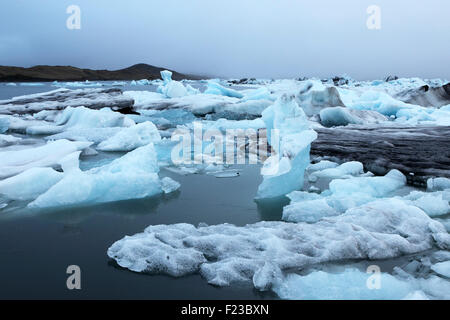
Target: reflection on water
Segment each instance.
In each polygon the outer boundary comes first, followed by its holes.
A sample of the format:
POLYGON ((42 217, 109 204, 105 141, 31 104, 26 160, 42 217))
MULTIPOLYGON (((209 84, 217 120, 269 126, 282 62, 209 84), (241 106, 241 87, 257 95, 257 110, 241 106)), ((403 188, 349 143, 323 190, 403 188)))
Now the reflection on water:
MULTIPOLYGON (((261 181, 259 166, 234 166, 240 173, 239 177, 231 178, 217 178, 207 174, 181 175, 162 169, 160 173, 162 177, 169 176, 182 184, 180 190, 172 194, 137 200, 131 200, 80 207, 32 210, 26 209, 26 203, 15 202, 0 211, 0 270, 0 298, 93 298, 184 299, 258 299, 275 298, 274 293, 258 293, 250 283, 224 288, 219 288, 208 285, 198 274, 176 279, 161 275, 145 275, 123 270, 110 261, 106 254, 107 249, 116 241, 127 235, 132 235, 142 231, 149 225, 181 223, 190 223, 196 225, 202 222, 210 225, 224 223, 243 225, 264 220, 278 220, 281 216, 281 209, 287 199, 263 203, 253 201, 257 188, 261 181), (82 290, 75 292, 67 290, 65 286, 67 265, 78 264, 82 271, 82 290)), ((87 163, 86 168, 95 163, 92 157, 92 163, 87 163)))

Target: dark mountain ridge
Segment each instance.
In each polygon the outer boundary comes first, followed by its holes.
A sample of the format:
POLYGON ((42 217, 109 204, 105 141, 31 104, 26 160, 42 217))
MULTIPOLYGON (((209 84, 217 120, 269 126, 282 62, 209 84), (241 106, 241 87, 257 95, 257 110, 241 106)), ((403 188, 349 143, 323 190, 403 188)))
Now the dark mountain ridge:
MULTIPOLYGON (((134 80, 147 79, 151 80, 160 78, 160 71, 169 69, 162 68, 142 63, 118 70, 101 70, 83 69, 71 66, 57 66, 39 65, 28 68, 9 66, 0 66, 0 82, 28 82, 37 81, 41 82, 52 81, 83 81, 87 80, 92 81, 125 80, 134 80)), ((196 76, 183 74, 173 71, 173 80, 190 79, 200 79, 196 76)))

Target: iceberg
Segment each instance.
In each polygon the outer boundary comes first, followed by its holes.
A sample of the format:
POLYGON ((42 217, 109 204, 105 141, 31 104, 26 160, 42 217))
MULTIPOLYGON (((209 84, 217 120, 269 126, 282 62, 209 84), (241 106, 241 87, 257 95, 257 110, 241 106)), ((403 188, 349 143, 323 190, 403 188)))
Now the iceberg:
POLYGON ((116 134, 110 138, 102 142, 98 145, 96 149, 102 151, 131 151, 139 147, 145 146, 150 143, 155 143, 161 140, 161 137, 155 125, 151 122, 147 121, 130 127, 125 128, 120 131, 116 134))
POLYGON ((157 89, 158 93, 164 94, 163 95, 167 98, 175 98, 182 97, 188 95, 188 91, 186 87, 180 82, 172 80, 172 72, 171 72, 167 70, 164 70, 160 72, 160 73, 163 80, 163 85, 159 86, 157 89))
POLYGON ((345 126, 351 124, 356 124, 360 125, 378 123, 388 121, 388 118, 379 113, 375 111, 367 110, 360 110, 350 109, 343 107, 332 107, 328 108, 325 108, 320 111, 320 118, 321 124, 327 127, 338 126, 345 126))
POLYGON ((14 200, 33 200, 46 191, 51 187, 62 179, 63 173, 56 171, 50 167, 43 168, 36 167, 27 170, 17 175, 4 180, 0 181, 0 194, 5 196, 9 199, 14 200))
POLYGON ((210 80, 209 82, 208 80, 207 88, 204 94, 222 95, 224 96, 237 98, 241 99, 245 96, 240 92, 236 90, 229 88, 227 88, 221 85, 216 81, 212 80, 210 80))
MULTIPOLYGON (((351 177, 348 179, 336 179, 331 181, 330 186, 330 190, 324 192, 320 195, 299 191, 291 192, 287 197, 291 199, 291 203, 283 208, 282 220, 296 222, 305 222, 312 223, 324 218, 339 215, 351 209, 387 196, 406 185, 406 178, 400 171, 393 170, 383 177, 351 177)), ((323 172, 329 172, 329 174, 323 176, 343 175, 344 170, 340 171, 338 167, 312 173, 312 175, 323 172)), ((354 173, 362 172, 362 167, 358 162, 348 162, 348 170, 355 169, 354 173)))
POLYGON ((352 162, 347 162, 340 165, 336 167, 327 168, 322 170, 318 170, 309 175, 309 181, 314 181, 320 178, 326 178, 333 179, 342 178, 360 175, 360 174, 364 173, 363 164, 357 161, 350 161, 352 162))
POLYGON ((105 108, 98 110, 94 110, 83 107, 71 108, 73 107, 68 107, 55 118, 55 124, 30 126, 26 129, 27 134, 39 135, 52 134, 56 134, 69 129, 101 128, 116 127, 126 127, 134 125, 134 121, 122 114, 111 110, 107 108, 105 108))
POLYGON ((415 288, 408 282, 397 278, 389 274, 385 273, 379 274, 380 289, 371 289, 366 285, 370 275, 355 268, 351 268, 339 273, 330 273, 322 271, 314 271, 306 275, 302 276, 295 274, 290 274, 284 279, 278 282, 274 289, 278 296, 283 299, 298 300, 398 300, 406 298, 410 294, 415 292, 415 288))
POLYGON ((317 138, 317 133, 309 128, 309 124, 305 114, 298 106, 293 95, 284 95, 262 113, 262 119, 266 125, 268 142, 276 152, 264 162, 261 172, 263 176, 263 181, 258 188, 257 199, 274 198, 284 195, 292 191, 299 189, 303 186, 304 174, 305 170, 310 162, 309 155, 311 143, 317 138))
POLYGON ((436 247, 443 249, 450 245, 450 237, 442 224, 431 219, 421 210, 396 199, 376 201, 366 205, 348 210, 345 214, 325 219, 313 224, 277 222, 261 222, 240 227, 228 224, 211 226, 183 224, 150 226, 142 233, 126 237, 114 243, 108 250, 107 254, 121 266, 135 272, 143 272, 153 274, 165 274, 177 277, 199 272, 210 284, 225 286, 235 282, 250 281, 256 277, 255 282, 264 288, 263 280, 273 267, 268 268, 267 264, 272 264, 282 270, 301 268, 319 263, 352 259, 386 259, 420 252, 436 247))
POLYGON ((0 179, 10 177, 35 167, 50 167, 59 166, 59 161, 66 156, 77 151, 81 151, 89 147, 93 143, 89 142, 84 142, 70 141, 62 139, 62 140, 51 141, 42 146, 29 148, 16 151, 6 151, 0 152, 0 179))
POLYGON ((157 162, 157 156, 152 143, 134 150, 104 166, 92 169, 84 172, 78 169, 72 169, 64 175, 63 179, 58 182, 28 205, 31 208, 39 208, 80 205, 88 205, 107 202, 144 198, 163 193, 162 185, 158 175, 159 169, 157 162))
POLYGON ((441 262, 433 265, 431 268, 432 270, 438 274, 448 278, 450 278, 450 261, 444 261, 446 262, 441 262))
POLYGON ((431 191, 435 191, 442 190, 450 189, 450 179, 448 178, 439 177, 437 178, 431 178, 427 180, 427 189, 431 191))

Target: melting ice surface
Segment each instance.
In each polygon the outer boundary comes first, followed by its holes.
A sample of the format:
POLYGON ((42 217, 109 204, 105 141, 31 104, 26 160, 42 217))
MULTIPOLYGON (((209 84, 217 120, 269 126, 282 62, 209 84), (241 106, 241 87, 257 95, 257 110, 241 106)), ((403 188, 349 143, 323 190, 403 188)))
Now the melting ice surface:
POLYGON ((122 238, 111 245, 106 254, 119 265, 132 271, 178 277, 190 274, 200 274, 208 283, 219 286, 232 286, 243 281, 262 291, 271 290, 284 299, 448 299, 449 286, 450 240, 448 232, 450 208, 450 185, 448 177, 429 177, 426 190, 408 186, 406 174, 394 169, 381 177, 368 172, 362 162, 323 157, 311 165, 310 147, 317 137, 316 128, 347 126, 447 126, 450 122, 450 98, 445 96, 446 82, 403 79, 385 82, 359 82, 344 78, 339 86, 331 81, 307 80, 253 80, 231 87, 227 81, 213 80, 195 82, 172 80, 171 72, 163 70, 161 80, 106 83, 53 83, 58 87, 77 87, 77 90, 59 89, 46 94, 40 94, 0 101, 0 213, 18 203, 25 203, 26 209, 87 206, 103 203, 160 196, 178 190, 181 183, 160 174, 161 167, 180 175, 207 175, 223 179, 243 179, 237 169, 230 168, 205 153, 211 141, 202 144, 200 155, 211 163, 173 164, 170 153, 175 144, 169 137, 176 128, 192 130, 195 122, 201 122, 204 130, 255 129, 260 136, 265 136, 271 148, 261 168, 261 183, 254 193, 256 201, 273 201, 283 196, 288 202, 282 210, 281 221, 263 221, 246 225, 223 224, 195 226, 191 224, 150 225, 144 232, 122 238), (411 259, 392 270, 381 270, 381 290, 367 289, 368 273, 355 264, 362 261, 376 264, 404 257, 411 259), (124 87, 125 92, 98 91, 97 87, 124 87), (64 99, 64 107, 57 103, 58 99, 64 99))

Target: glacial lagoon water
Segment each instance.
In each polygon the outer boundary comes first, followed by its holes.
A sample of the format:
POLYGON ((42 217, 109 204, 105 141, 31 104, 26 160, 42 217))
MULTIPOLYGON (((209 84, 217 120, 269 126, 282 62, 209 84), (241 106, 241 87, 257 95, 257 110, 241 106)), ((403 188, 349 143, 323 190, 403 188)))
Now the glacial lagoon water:
MULTIPOLYGON (((212 175, 202 174, 180 175, 162 168, 161 177, 169 176, 182 185, 176 193, 147 199, 124 201, 91 206, 34 211, 24 208, 24 203, 13 203, 0 212, 0 299, 26 298, 85 299, 229 299, 274 299, 278 296, 271 291, 263 293, 256 290, 251 283, 224 287, 211 286, 197 274, 178 278, 161 275, 150 275, 134 273, 120 267, 105 254, 108 249, 118 239, 141 232, 150 225, 188 223, 196 225, 203 223, 210 225, 229 223, 241 226, 261 221, 280 220, 283 207, 290 201, 286 198, 264 203, 256 203, 253 199, 262 180, 259 165, 233 166, 241 174, 236 178, 218 178, 212 175), (66 286, 67 275, 66 270, 69 265, 78 265, 81 269, 81 290, 68 290, 66 286)), ((56 89, 50 82, 37 86, 22 85, 10 86, 0 83, 0 100, 28 94, 43 92, 56 89)), ((106 154, 101 152, 95 156, 83 157, 80 166, 83 170, 109 161, 120 154, 106 154)), ((384 272, 390 272, 396 266, 403 265, 408 262, 409 256, 377 262, 384 272)), ((337 265, 358 266, 360 270, 365 270, 371 261, 354 262, 344 261, 334 265, 314 266, 320 269, 333 268, 337 265)), ((127 86, 119 86, 124 90, 155 90, 154 86, 127 86)), ((424 252, 411 258, 427 257, 430 253, 424 252)), ((300 273, 305 271, 295 270, 300 273)))
MULTIPOLYGON (((33 212, 25 209, 2 212, 0 219, 0 299, 28 298, 33 299, 93 299, 97 298, 144 299, 245 299, 274 298, 274 293, 260 294, 251 284, 235 287, 218 288, 207 284, 199 275, 177 278, 165 276, 139 274, 124 270, 106 256, 106 251, 117 239, 143 231, 148 225, 180 223, 206 224, 230 223, 242 225, 263 220, 276 220, 281 218, 281 210, 286 201, 259 207, 253 200, 261 179, 258 166, 240 166, 240 176, 235 178, 219 178, 204 174, 182 176, 163 169, 160 175, 171 177, 181 183, 181 190, 169 196, 104 204, 95 206, 33 212), (66 268, 70 265, 80 265, 82 276, 82 290, 68 290, 66 286, 66 268)), ((56 89, 50 82, 37 86, 8 86, 0 83, 0 99, 9 99, 16 96, 44 92, 56 89)), ((152 90, 147 86, 120 86, 124 90, 152 90)), ((88 157, 91 163, 103 158, 101 154, 95 157, 88 157)), ((82 162, 81 166, 91 164, 82 162)))

